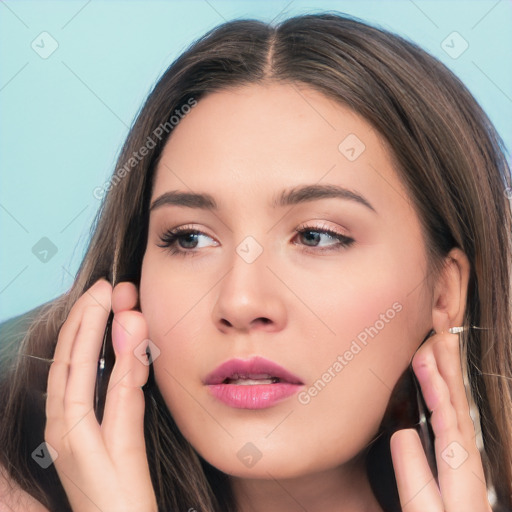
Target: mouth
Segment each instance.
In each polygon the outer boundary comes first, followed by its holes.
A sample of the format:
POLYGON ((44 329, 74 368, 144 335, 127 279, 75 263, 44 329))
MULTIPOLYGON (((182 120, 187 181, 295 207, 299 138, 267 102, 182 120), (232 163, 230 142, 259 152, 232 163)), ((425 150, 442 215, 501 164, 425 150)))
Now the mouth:
POLYGON ((299 385, 304 384, 300 379, 276 363, 260 357, 255 357, 248 360, 234 359, 225 362, 207 376, 205 380, 206 385, 228 384, 233 385, 257 385, 285 383, 299 385))
POLYGON ((267 374, 249 375, 243 375, 235 374, 231 377, 226 379, 222 382, 223 384, 244 385, 251 385, 272 384, 276 383, 281 382, 281 379, 267 374))
POLYGON ((256 357, 249 360, 233 359, 224 363, 207 376, 204 382, 213 396, 228 406, 239 409, 261 409, 270 407, 298 392, 303 383, 300 379, 279 365, 273 362, 260 357, 256 357))

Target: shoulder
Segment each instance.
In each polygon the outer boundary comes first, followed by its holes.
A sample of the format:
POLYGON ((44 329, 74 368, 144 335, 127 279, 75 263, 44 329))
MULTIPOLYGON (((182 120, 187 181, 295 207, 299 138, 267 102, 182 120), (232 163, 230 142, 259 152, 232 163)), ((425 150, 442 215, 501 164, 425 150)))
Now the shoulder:
POLYGON ((0 512, 49 512, 49 510, 29 494, 21 489, 7 474, 6 470, 0 465, 0 512))

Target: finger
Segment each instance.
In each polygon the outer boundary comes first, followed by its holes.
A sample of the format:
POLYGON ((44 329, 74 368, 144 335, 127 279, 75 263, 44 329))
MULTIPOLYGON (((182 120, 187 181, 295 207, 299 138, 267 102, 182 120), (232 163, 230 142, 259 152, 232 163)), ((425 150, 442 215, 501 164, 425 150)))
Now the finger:
POLYGON ((73 344, 79 330, 84 310, 89 306, 95 304, 102 303, 105 308, 109 308, 110 298, 105 302, 104 296, 110 294, 112 289, 110 284, 104 279, 100 279, 85 293, 76 302, 71 309, 68 317, 60 329, 54 355, 54 360, 50 367, 47 384, 46 416, 50 424, 55 419, 62 419, 64 412, 64 400, 69 373, 73 344))
POLYGON ((136 286, 132 283, 128 282, 121 282, 114 287, 112 298, 112 309, 115 314, 121 311, 134 309, 136 307, 138 300, 138 294, 136 286))
POLYGON ((72 348, 71 361, 64 403, 68 417, 74 422, 80 419, 93 408, 94 391, 97 374, 99 355, 110 310, 110 299, 106 294, 104 300, 105 304, 96 304, 87 306, 84 310, 80 328, 72 348))
POLYGON ((126 460, 126 450, 132 448, 137 452, 137 456, 145 453, 145 447, 143 431, 144 407, 144 396, 141 387, 146 383, 149 373, 149 366, 143 363, 135 354, 135 349, 138 348, 137 353, 143 353, 145 347, 141 346, 148 337, 148 328, 142 313, 135 311, 122 311, 114 316, 119 320, 113 323, 112 337, 116 360, 109 382, 106 399, 104 416, 101 428, 105 442, 113 458, 120 457, 116 460, 126 460))
POLYGON ((99 353, 104 335, 107 319, 110 312, 112 287, 108 285, 94 291, 93 302, 86 305, 83 311, 81 323, 72 347, 68 378, 64 398, 64 420, 63 425, 65 429, 62 439, 71 444, 73 452, 88 455, 91 450, 102 452, 102 448, 100 430, 93 409, 94 392, 97 373, 99 353))
POLYGON ((114 313, 113 323, 124 329, 126 333, 130 334, 128 327, 120 322, 120 316, 116 313, 132 310, 138 304, 138 294, 136 286, 132 283, 128 282, 122 282, 114 287, 112 298, 112 309, 114 313))
POLYGON ((430 419, 435 435, 435 448, 440 490, 446 512, 456 512, 460 510, 488 511, 487 492, 481 459, 473 438, 464 437, 458 427, 457 414, 450 400, 450 390, 438 370, 432 348, 417 353, 413 361, 413 367, 420 383, 428 408, 433 411, 430 419))
POLYGON ((450 400, 455 410, 457 418, 457 425, 464 437, 475 438, 475 432, 474 425, 470 414, 470 410, 463 379, 460 352, 460 342, 458 334, 442 334, 435 337, 435 341, 432 346, 438 370, 450 390, 450 400))
POLYGON ((419 436, 413 428, 396 431, 391 437, 390 446, 401 506, 403 512, 444 512, 443 504, 440 493, 427 461, 419 436))
POLYGON ((69 341, 57 344, 54 355, 54 360, 58 359, 63 361, 70 362, 70 358, 73 342, 79 330, 82 319, 84 309, 89 306, 93 305, 97 305, 109 310, 111 303, 112 286, 108 281, 102 278, 95 282, 76 302, 71 309, 67 319, 62 326, 59 335, 62 334, 63 337, 69 341), (108 294, 108 299, 105 298, 108 294))

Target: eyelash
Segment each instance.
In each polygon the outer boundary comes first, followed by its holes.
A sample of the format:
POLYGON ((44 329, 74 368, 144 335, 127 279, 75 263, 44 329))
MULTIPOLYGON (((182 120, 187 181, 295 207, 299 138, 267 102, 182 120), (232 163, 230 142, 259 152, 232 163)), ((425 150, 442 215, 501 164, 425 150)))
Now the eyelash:
MULTIPOLYGON (((182 237, 186 235, 204 235, 211 238, 203 232, 188 226, 182 226, 177 228, 168 230, 160 237, 161 243, 156 246, 169 250, 172 255, 188 256, 192 256, 198 251, 190 248, 190 250, 178 248, 176 242, 182 237)), ((317 248, 313 246, 304 246, 302 250, 306 252, 312 251, 315 252, 328 252, 340 250, 351 246, 355 240, 340 233, 322 226, 308 226, 302 225, 295 229, 296 233, 302 235, 310 232, 323 234, 338 240, 338 243, 328 247, 321 248, 317 248)))

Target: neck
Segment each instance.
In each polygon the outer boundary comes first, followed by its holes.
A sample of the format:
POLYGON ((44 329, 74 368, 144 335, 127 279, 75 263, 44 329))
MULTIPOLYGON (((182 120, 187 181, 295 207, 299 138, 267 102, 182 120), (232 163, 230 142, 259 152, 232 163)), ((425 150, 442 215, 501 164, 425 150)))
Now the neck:
POLYGON ((364 460, 358 459, 337 468, 290 479, 284 479, 274 478, 269 475, 269 479, 250 479, 232 478, 232 487, 238 512, 360 512, 383 512, 371 490, 364 466, 364 460))

